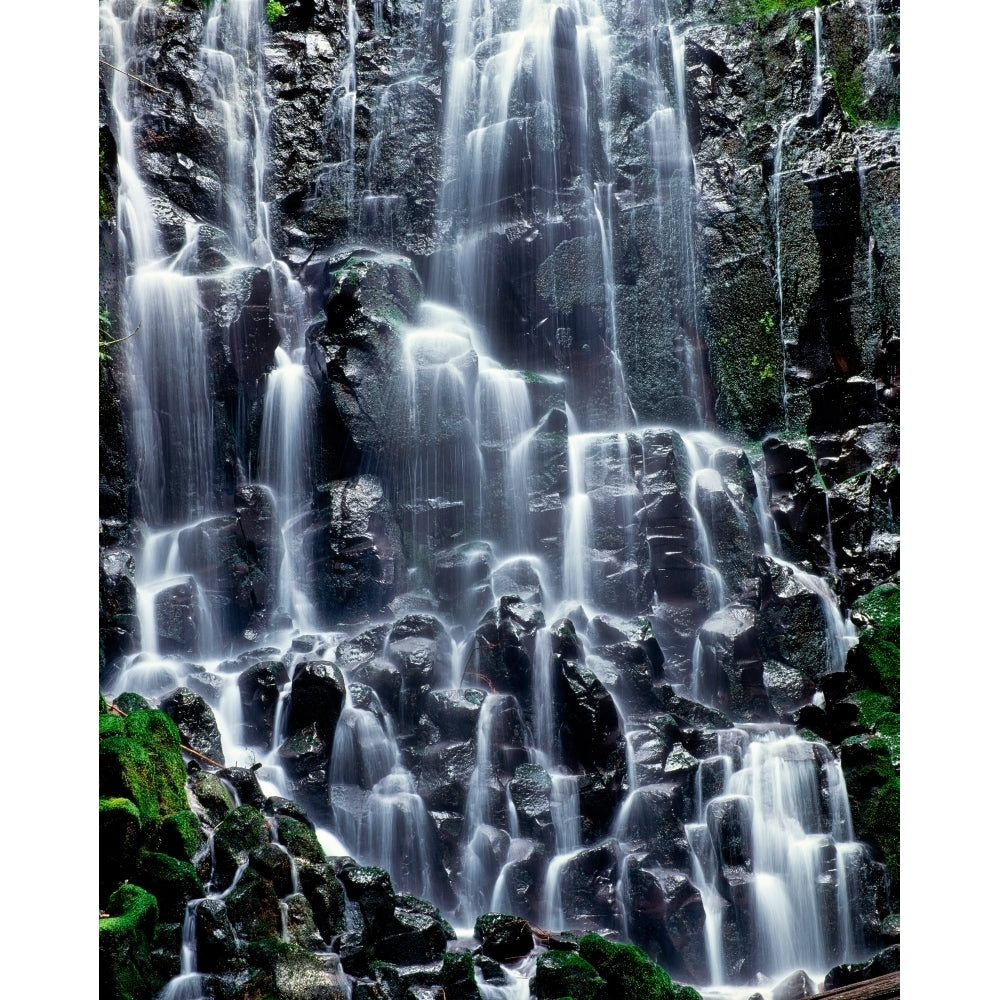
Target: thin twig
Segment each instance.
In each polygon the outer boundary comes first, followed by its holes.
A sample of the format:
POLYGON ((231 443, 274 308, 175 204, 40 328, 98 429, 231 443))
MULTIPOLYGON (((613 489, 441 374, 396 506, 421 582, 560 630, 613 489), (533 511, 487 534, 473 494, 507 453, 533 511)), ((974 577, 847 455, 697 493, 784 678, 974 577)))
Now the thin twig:
POLYGON ((136 328, 129 334, 121 338, 105 341, 99 341, 99 346, 102 348, 107 347, 126 341, 136 334, 141 326, 141 320, 136 328))
MULTIPOLYGON (((225 765, 218 762, 186 745, 182 743, 180 745, 182 750, 210 764, 219 769, 224 769, 225 765)), ((128 714, 117 706, 114 701, 109 701, 108 706, 111 713, 125 718, 128 714)))
POLYGON ((108 67, 134 80, 144 86, 150 89, 168 96, 172 96, 168 91, 161 89, 137 76, 122 69, 104 60, 99 58, 99 63, 108 67))

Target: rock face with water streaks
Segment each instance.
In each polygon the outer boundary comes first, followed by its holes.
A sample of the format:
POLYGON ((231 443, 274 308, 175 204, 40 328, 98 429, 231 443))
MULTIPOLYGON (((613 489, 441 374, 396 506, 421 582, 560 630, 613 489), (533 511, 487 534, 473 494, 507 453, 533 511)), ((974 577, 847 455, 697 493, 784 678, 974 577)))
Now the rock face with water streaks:
MULTIPOLYGON (((270 26, 260 19, 239 102, 262 73, 261 100, 235 143, 229 131, 238 100, 221 100, 201 48, 216 43, 214 8, 185 0, 141 8, 125 66, 152 86, 131 91, 128 122, 116 110, 111 68, 100 79, 101 306, 100 629, 102 689, 139 689, 161 713, 102 714, 102 983, 109 996, 146 997, 176 973, 189 903, 204 989, 213 996, 473 997, 535 943, 529 923, 628 936, 681 980, 742 982, 793 969, 758 924, 774 901, 755 895, 754 794, 737 776, 769 745, 747 735, 783 724, 781 768, 806 772, 818 791, 803 824, 827 837, 815 870, 815 959, 856 975, 856 959, 893 939, 885 919, 898 910, 899 232, 899 5, 891 0, 769 5, 736 0, 554 5, 525 37, 514 32, 529 4, 499 2, 462 37, 463 2, 293 0, 270 26), (163 509, 198 511, 190 524, 144 511, 136 476, 149 448, 136 357, 155 331, 131 315, 141 267, 118 155, 143 185, 172 278, 190 281, 209 415, 205 497, 170 479, 163 509), (303 500, 291 518, 265 474, 270 376, 284 363, 300 365, 315 404, 303 500), (440 911, 407 892, 426 895, 477 931, 483 954, 446 950, 455 933, 440 911), (176 733, 194 751, 229 765, 216 776, 179 773, 176 733), (313 825, 336 825, 365 866, 320 848, 313 825), (160 532, 176 550, 151 588, 147 539, 160 532), (275 354, 293 313, 303 327, 299 354, 275 354), (854 894, 853 941, 838 922, 838 886, 854 894), (268 762, 266 771, 236 766, 232 741, 268 762), (843 802, 867 847, 847 840, 843 802), (308 606, 310 632, 286 638, 308 606), (224 724, 234 702, 242 713, 234 736, 224 724)), ((614 996, 624 954, 553 937, 533 979, 533 996, 614 996)), ((150 424, 169 443, 182 420, 161 401, 150 424)), ((776 990, 803 996, 814 984, 795 971, 776 990)))

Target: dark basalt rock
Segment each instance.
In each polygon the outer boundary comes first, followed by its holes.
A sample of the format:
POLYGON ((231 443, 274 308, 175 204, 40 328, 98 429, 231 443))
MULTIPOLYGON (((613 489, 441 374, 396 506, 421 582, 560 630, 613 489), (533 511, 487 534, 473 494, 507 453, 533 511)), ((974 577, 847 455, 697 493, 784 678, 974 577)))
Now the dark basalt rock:
POLYGON ((299 875, 303 892, 309 902, 313 919, 319 932, 327 943, 345 929, 346 903, 346 895, 344 885, 339 878, 334 867, 328 863, 315 864, 303 861, 299 866, 299 875))
POLYGON ((709 693, 714 703, 732 718, 747 721, 773 720, 776 716, 763 682, 763 666, 760 655, 760 642, 755 613, 750 608, 732 605, 716 613, 704 624, 699 632, 702 654, 700 686, 709 693))
POLYGON ((704 944, 704 910, 700 896, 686 874, 676 870, 663 868, 630 855, 626 863, 626 892, 630 908, 630 937, 655 961, 666 967, 671 974, 683 980, 704 981, 708 970, 704 944))
POLYGON ((588 930, 606 930, 617 926, 621 916, 617 893, 620 872, 618 854, 614 843, 609 841, 583 850, 567 861, 562 872, 559 890, 564 912, 572 915, 574 925, 578 928, 588 930))
POLYGON ((221 739, 214 713, 205 700, 185 687, 180 687, 161 699, 159 707, 177 723, 183 743, 214 761, 224 763, 221 739))
POLYGON ((304 663, 298 667, 292 680, 287 719, 287 730, 294 733, 315 724, 318 735, 329 746, 333 746, 333 736, 340 713, 345 703, 346 685, 341 671, 332 662, 317 660, 304 663))
POLYGON ((215 897, 201 900, 196 909, 196 940, 199 969, 206 973, 222 973, 236 970, 240 966, 241 962, 236 934, 230 921, 226 901, 215 897))
POLYGON ((893 972, 900 971, 900 946, 896 944, 882 950, 867 962, 844 964, 829 970, 823 982, 823 990, 828 991, 863 982, 893 972))
POLYGON ((524 836, 538 839, 552 846, 555 840, 555 836, 552 826, 552 817, 550 796, 552 792, 552 779, 544 768, 535 764, 525 764, 518 767, 513 778, 508 785, 508 791, 516 811, 519 828, 524 836))
POLYGON ((362 475, 349 480, 333 482, 320 489, 313 527, 307 534, 303 544, 316 578, 317 593, 323 613, 332 620, 342 622, 359 621, 384 609, 399 591, 404 572, 401 536, 392 506, 387 499, 381 481, 370 475, 362 475))
POLYGON ((496 913, 485 913, 476 918, 474 932, 477 940, 481 941, 484 954, 499 961, 505 962, 529 954, 534 946, 534 940, 528 920, 508 914, 496 913))
POLYGON ((267 750, 272 744, 275 717, 281 686, 288 682, 288 674, 284 664, 279 661, 265 661, 251 666, 241 673, 237 681, 243 713, 243 738, 247 745, 267 750))
POLYGON ((252 806, 257 809, 264 809, 266 799, 257 779, 256 772, 258 765, 251 768, 234 767, 222 769, 217 772, 218 777, 226 780, 233 786, 242 804, 252 806))
POLYGON ((588 769, 611 771, 620 769, 624 763, 624 738, 618 713, 611 695, 593 672, 579 662, 557 656, 558 673, 556 707, 559 724, 558 736, 564 758, 588 769))

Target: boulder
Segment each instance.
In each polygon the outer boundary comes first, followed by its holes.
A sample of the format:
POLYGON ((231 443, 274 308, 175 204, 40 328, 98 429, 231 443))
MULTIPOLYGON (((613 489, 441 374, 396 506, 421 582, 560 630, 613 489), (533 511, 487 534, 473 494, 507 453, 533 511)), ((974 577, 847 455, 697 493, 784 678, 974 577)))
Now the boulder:
POLYGON ((534 940, 530 926, 526 920, 512 915, 499 913, 485 913, 476 918, 474 932, 476 939, 482 942, 483 953, 501 962, 506 962, 529 954, 534 946, 534 940))

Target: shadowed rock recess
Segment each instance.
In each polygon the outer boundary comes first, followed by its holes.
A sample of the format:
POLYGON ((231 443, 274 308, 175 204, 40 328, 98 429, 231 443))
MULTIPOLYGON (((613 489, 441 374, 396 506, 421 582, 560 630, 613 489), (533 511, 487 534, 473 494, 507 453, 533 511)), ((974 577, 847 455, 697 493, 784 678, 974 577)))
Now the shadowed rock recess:
POLYGON ((101 0, 99 97, 100 265, 100 978, 107 1000, 697 1000, 792 1000, 861 983, 898 997, 899 939, 899 0, 208 0, 101 0))

